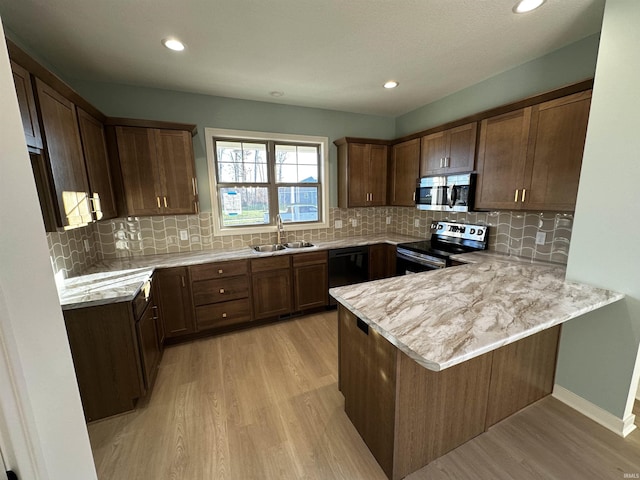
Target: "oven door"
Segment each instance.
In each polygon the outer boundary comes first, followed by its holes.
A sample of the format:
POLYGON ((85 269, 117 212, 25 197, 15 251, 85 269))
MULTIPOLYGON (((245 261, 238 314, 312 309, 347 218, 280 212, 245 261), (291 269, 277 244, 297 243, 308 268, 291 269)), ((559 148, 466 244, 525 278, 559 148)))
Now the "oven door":
POLYGON ((396 257, 396 271, 397 275, 404 275, 428 271, 441 269, 447 266, 446 260, 414 252, 400 248, 398 247, 396 257))

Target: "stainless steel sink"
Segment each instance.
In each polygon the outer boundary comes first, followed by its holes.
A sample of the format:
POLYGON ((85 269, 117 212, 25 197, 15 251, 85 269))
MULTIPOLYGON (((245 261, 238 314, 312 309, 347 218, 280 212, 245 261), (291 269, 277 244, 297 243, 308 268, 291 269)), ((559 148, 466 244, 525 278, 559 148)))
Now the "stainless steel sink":
POLYGON ((314 244, 304 241, 299 241, 297 242, 293 242, 285 243, 284 245, 285 247, 290 249, 303 248, 307 248, 315 246, 314 244))
POLYGON ((257 245, 251 246, 252 249, 257 252, 273 252, 283 250, 285 249, 285 246, 281 244, 267 244, 263 245, 257 245))

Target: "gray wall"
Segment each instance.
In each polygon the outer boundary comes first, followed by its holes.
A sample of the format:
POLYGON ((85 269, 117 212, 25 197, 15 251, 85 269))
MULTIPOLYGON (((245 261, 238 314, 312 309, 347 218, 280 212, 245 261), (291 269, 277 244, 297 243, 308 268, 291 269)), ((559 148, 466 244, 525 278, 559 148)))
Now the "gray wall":
POLYGON ((640 59, 636 47, 640 41, 640 2, 636 0, 607 0, 588 130, 583 161, 567 274, 568 278, 626 293, 626 300, 572 321, 564 326, 560 346, 556 383, 621 418, 630 414, 637 381, 633 376, 640 338, 640 222, 640 190, 637 183, 640 178, 640 142, 638 113, 640 109, 638 90, 640 83, 640 59), (601 232, 618 232, 625 235, 627 242, 611 248, 602 241, 601 232), (615 200, 615 204, 603 200, 608 197, 615 200))
POLYGON ((111 116, 138 118, 193 123, 198 125, 198 134, 194 143, 199 191, 202 209, 207 212, 211 210, 204 131, 206 127, 321 136, 328 136, 330 143, 330 206, 337 206, 337 149, 331 142, 341 137, 348 136, 390 139, 394 137, 395 123, 393 118, 283 105, 272 103, 251 101, 122 85, 73 81, 72 86, 83 96, 104 113, 111 116))
POLYGON ((416 109, 396 119, 396 138, 415 132, 443 124, 473 114, 563 86, 593 77, 595 70, 599 36, 595 34, 551 53, 509 70, 434 102, 416 109))

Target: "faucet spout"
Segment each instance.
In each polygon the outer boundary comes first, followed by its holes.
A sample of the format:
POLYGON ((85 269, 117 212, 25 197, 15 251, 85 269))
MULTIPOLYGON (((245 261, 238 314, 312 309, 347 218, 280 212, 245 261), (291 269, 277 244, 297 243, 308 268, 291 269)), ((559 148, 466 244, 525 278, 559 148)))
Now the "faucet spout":
POLYGON ((276 215, 277 236, 277 243, 282 245, 283 241, 283 224, 282 219, 280 214, 276 215))

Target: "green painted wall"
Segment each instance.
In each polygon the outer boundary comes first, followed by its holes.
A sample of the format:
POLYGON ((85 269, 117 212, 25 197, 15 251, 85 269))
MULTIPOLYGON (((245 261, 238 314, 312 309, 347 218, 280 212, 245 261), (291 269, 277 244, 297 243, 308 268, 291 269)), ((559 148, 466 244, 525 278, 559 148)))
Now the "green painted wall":
POLYGON ((73 81, 72 85, 79 93, 107 115, 112 116, 171 121, 198 124, 198 134, 194 143, 199 191, 202 210, 211 210, 210 195, 204 133, 206 127, 320 136, 328 136, 330 143, 330 197, 332 206, 337 206, 337 148, 331 143, 336 139, 347 136, 389 139, 394 138, 395 122, 393 118, 300 107, 164 90, 112 84, 73 81))
POLYGON ((636 367, 640 337, 640 222, 640 190, 637 183, 640 178, 640 151, 638 86, 640 82, 640 59, 636 49, 628 46, 640 44, 640 3, 636 0, 607 0, 605 12, 588 128, 566 278, 622 292, 627 295, 624 301, 573 320, 564 326, 560 345, 556 383, 620 418, 630 415, 639 373, 636 367), (595 249, 603 245, 599 232, 621 232, 628 238, 627 242, 601 251, 595 249))
POLYGON ((433 127, 502 105, 566 85, 594 77, 599 38, 599 33, 583 39, 551 53, 499 74, 451 95, 426 105, 396 118, 396 138, 433 127))

